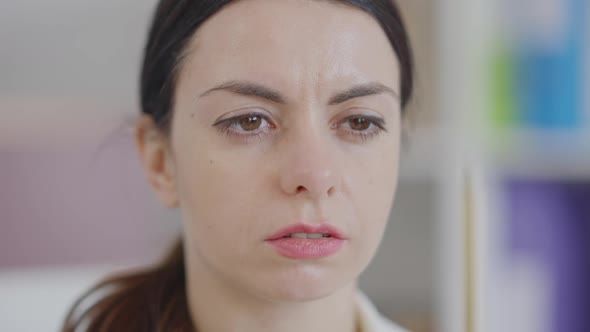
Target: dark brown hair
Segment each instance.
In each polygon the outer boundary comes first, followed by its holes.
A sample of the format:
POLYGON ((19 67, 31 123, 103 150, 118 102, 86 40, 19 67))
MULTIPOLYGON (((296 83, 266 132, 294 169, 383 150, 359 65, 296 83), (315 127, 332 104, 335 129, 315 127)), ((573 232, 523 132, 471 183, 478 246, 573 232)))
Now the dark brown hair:
MULTIPOLYGON (((196 330, 191 320, 186 296, 184 258, 182 242, 178 241, 163 261, 150 268, 123 275, 115 276, 102 281, 82 295, 73 305, 64 322, 62 332, 73 332, 79 330, 90 332, 157 331, 191 332, 196 330), (97 294, 101 295, 97 301, 84 308, 84 302, 97 294)), ((174 95, 178 74, 182 66, 183 55, 191 38, 202 23, 233 0, 161 0, 156 9, 145 48, 140 81, 140 92, 142 112, 152 117, 160 130, 167 134, 173 114, 174 95)), ((400 63, 401 101, 402 110, 406 106, 412 94, 413 86, 413 61, 408 37, 398 7, 390 0, 326 0, 332 2, 356 7, 372 15, 384 30, 400 63)))

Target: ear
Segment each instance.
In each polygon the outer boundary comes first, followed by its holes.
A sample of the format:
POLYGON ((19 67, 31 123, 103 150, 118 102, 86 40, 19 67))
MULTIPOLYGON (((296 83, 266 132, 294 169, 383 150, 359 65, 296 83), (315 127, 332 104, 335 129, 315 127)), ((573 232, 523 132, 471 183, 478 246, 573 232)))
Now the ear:
POLYGON ((135 131, 135 140, 141 162, 149 182, 155 191, 163 205, 170 208, 179 207, 179 202, 175 178, 175 172, 172 152, 168 139, 155 124, 151 116, 145 115, 141 115, 136 124, 135 131))

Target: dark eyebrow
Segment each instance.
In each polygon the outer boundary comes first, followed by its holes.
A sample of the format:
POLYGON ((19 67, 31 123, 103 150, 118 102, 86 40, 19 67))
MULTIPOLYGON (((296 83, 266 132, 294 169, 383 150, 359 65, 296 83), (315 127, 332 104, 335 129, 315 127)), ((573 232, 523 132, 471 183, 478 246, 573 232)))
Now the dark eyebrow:
POLYGON ((358 84, 347 90, 336 94, 329 100, 329 105, 333 105, 340 104, 352 99, 365 96, 374 95, 385 93, 392 95, 394 98, 399 99, 399 95, 391 88, 381 83, 377 82, 369 82, 371 83, 358 84))
MULTIPOLYGON (((242 95, 249 96, 253 96, 269 100, 276 103, 285 104, 287 100, 278 91, 260 84, 254 82, 246 81, 232 80, 221 84, 204 92, 198 97, 202 97, 214 91, 223 90, 242 95)), ((387 93, 393 96, 394 98, 399 99, 399 94, 389 87, 379 82, 369 82, 371 83, 358 84, 342 92, 338 93, 331 98, 328 104, 331 105, 335 105, 340 104, 352 99, 365 96, 387 93)))
POLYGON ((269 88, 257 83, 246 81, 234 81, 236 80, 223 83, 201 94, 200 97, 204 96, 214 91, 223 90, 246 96, 253 96, 269 100, 273 102, 282 104, 286 103, 285 98, 277 91, 273 89, 269 88))

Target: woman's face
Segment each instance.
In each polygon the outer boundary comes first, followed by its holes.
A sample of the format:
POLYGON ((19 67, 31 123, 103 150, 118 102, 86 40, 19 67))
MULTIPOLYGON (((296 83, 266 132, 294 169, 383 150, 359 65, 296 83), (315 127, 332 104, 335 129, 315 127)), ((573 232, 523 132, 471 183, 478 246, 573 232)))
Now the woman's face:
MULTIPOLYGON (((396 189, 400 135, 399 67, 395 53, 378 23, 366 13, 352 7, 321 1, 286 0, 282 1, 248 0, 230 4, 203 24, 194 37, 181 68, 176 94, 170 141, 170 158, 178 203, 182 211, 189 271, 205 272, 241 290, 262 298, 278 301, 299 301, 322 297, 354 282, 370 261, 381 239, 396 189), (342 232, 337 250, 322 257, 288 257, 267 240, 276 232, 293 224, 329 224, 342 232)), ((309 246, 309 239, 294 245, 309 246)))

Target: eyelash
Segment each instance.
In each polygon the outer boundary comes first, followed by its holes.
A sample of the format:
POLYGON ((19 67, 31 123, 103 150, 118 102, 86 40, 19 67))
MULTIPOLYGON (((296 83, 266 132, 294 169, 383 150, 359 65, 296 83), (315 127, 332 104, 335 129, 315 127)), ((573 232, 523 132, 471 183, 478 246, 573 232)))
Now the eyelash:
POLYGON ((233 138, 237 138, 242 139, 246 141, 255 140, 261 140, 269 134, 269 130, 272 130, 274 127, 269 120, 267 116, 259 113, 249 113, 247 114, 238 116, 216 122, 213 126, 215 127, 219 127, 219 130, 228 137, 233 138), (239 122, 243 119, 250 117, 259 117, 268 123, 268 127, 249 132, 248 134, 241 134, 231 129, 231 128, 235 126, 239 126, 239 122))
POLYGON ((383 132, 387 132, 385 125, 385 121, 382 119, 374 116, 364 115, 353 115, 344 119, 339 123, 340 125, 348 122, 354 119, 361 118, 370 122, 369 127, 374 129, 368 129, 363 131, 359 131, 351 129, 346 130, 351 136, 355 136, 364 142, 376 137, 383 132))
MULTIPOLYGON (((238 116, 216 122, 213 126, 218 128, 226 137, 242 139, 246 141, 255 140, 263 140, 275 127, 268 118, 267 116, 259 113, 250 113, 238 116), (230 129, 235 126, 239 126, 241 120, 250 117, 259 117, 268 124, 266 128, 253 131, 247 134, 242 134, 230 129)), ((346 130, 350 136, 354 136, 363 142, 367 141, 378 136, 382 132, 387 132, 384 120, 378 117, 367 115, 352 115, 340 121, 340 125, 349 121, 360 118, 370 121, 370 128, 375 128, 371 130, 357 131, 350 129, 346 130)))

